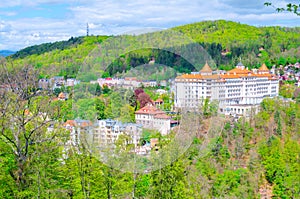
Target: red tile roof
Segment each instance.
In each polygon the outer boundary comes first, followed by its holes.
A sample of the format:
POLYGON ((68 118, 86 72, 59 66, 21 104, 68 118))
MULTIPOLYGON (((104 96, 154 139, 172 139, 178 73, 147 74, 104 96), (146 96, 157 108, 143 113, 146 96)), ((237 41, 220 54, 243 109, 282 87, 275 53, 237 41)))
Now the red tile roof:
POLYGON ((151 104, 147 104, 146 106, 135 112, 135 113, 140 114, 156 114, 165 113, 151 104))
POLYGON ((74 120, 67 120, 64 124, 63 126, 66 127, 68 125, 73 127, 77 126, 84 127, 92 126, 92 122, 88 121, 85 121, 85 120, 81 122, 77 122, 74 120))
POLYGON ((76 126, 76 122, 73 120, 67 120, 64 124, 63 126, 66 127, 68 125, 74 127, 76 126))
POLYGON ((154 106, 150 104, 147 104, 147 105, 134 113, 139 114, 153 115, 155 117, 153 118, 164 119, 170 119, 171 117, 167 115, 166 115, 164 111, 162 111, 154 106))
POLYGON ((161 114, 157 114, 153 117, 155 118, 160 119, 168 119, 172 118, 164 113, 161 114))

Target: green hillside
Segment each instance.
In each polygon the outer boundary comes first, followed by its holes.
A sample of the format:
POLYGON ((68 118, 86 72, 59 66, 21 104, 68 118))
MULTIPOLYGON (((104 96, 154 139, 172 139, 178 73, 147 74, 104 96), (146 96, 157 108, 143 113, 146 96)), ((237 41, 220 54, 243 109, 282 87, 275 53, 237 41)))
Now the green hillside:
POLYGON ((173 30, 182 32, 195 40, 199 42, 212 43, 220 43, 224 49, 228 48, 232 48, 233 46, 246 45, 257 45, 265 47, 268 50, 275 53, 281 52, 293 48, 298 48, 300 45, 300 27, 291 28, 283 27, 275 26, 277 27, 257 27, 238 23, 230 21, 220 20, 216 21, 207 21, 196 23, 186 25, 173 28, 173 30))
POLYGON ((63 75, 67 77, 75 77, 81 69, 88 78, 84 77, 85 80, 94 79, 100 76, 112 76, 126 73, 133 68, 140 65, 147 64, 151 59, 155 59, 156 63, 172 67, 178 72, 188 72, 199 70, 204 63, 204 61, 209 59, 205 53, 207 52, 212 58, 211 65, 222 69, 228 69, 236 64, 241 57, 244 64, 250 67, 258 67, 263 61, 269 66, 290 63, 294 63, 300 60, 300 27, 291 28, 281 27, 257 27, 224 20, 206 21, 172 28, 165 31, 144 34, 136 36, 126 35, 110 37, 106 36, 90 36, 86 37, 72 38, 67 41, 43 44, 26 48, 18 52, 10 57, 14 64, 30 64, 42 70, 41 77, 55 75, 63 75), (203 47, 206 52, 199 53, 199 44, 203 47), (184 52, 185 56, 176 54, 175 51, 184 52), (184 56, 192 57, 193 60, 189 60, 184 56), (86 75, 87 71, 91 73, 86 75), (152 48, 157 45, 156 49, 152 48))

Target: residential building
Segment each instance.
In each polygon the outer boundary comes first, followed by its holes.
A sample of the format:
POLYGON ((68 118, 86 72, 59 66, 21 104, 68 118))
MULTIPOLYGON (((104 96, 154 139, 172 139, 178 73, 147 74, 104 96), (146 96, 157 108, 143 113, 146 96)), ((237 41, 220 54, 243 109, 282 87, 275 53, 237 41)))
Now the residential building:
POLYGON ((38 86, 39 88, 45 90, 49 89, 50 85, 50 83, 49 79, 48 79, 42 78, 44 79, 39 79, 38 86))
MULTIPOLYGON (((220 112, 223 113, 228 114, 227 110, 239 110, 229 107, 233 105, 244 107, 247 105, 257 105, 261 103, 264 98, 278 96, 279 90, 279 81, 276 75, 270 73, 270 72, 264 63, 259 69, 251 71, 246 68, 242 63, 238 63, 235 69, 226 72, 213 71, 207 62, 199 73, 185 74, 180 76, 175 79, 175 108, 197 108, 203 104, 204 99, 217 100, 219 103, 220 112)), ((246 108, 243 113, 234 112, 237 114, 246 114, 246 108)))
POLYGON ((72 87, 80 83, 80 81, 75 79, 76 78, 68 78, 65 83, 66 86, 68 86, 72 87))
POLYGON ((134 144, 136 147, 139 143, 142 135, 142 125, 137 124, 133 123, 123 123, 115 120, 109 119, 105 119, 107 120, 99 120, 94 123, 93 130, 93 143, 94 143, 96 147, 110 147, 115 145, 112 145, 116 142, 120 135, 125 135, 129 136, 130 139, 128 139, 126 144, 134 144))
POLYGON ((63 76, 56 76, 50 79, 50 83, 52 87, 53 91, 55 88, 61 88, 64 84, 65 86, 65 81, 63 76))
POLYGON ((157 130, 163 135, 167 135, 170 131, 170 127, 171 117, 167 115, 166 114, 166 113, 160 110, 156 107, 149 103, 146 106, 135 112, 135 119, 137 124, 140 124, 144 126, 142 127, 149 129, 153 129, 157 130))
POLYGON ((157 89, 156 92, 157 93, 160 95, 168 93, 167 92, 167 91, 163 89, 157 89))
POLYGON ((157 82, 154 80, 146 80, 142 81, 143 86, 146 87, 156 87, 157 86, 157 82))
POLYGON ((92 122, 88 120, 76 119, 74 120, 68 120, 63 124, 64 128, 70 131, 70 139, 68 143, 69 144, 75 146, 76 146, 83 143, 86 144, 90 143, 90 142, 92 139, 93 127, 92 122))

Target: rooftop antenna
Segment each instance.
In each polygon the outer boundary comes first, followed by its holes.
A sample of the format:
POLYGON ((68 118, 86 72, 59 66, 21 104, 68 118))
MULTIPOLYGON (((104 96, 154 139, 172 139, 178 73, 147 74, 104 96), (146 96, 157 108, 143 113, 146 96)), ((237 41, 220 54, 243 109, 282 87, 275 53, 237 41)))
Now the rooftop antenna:
POLYGON ((89 36, 89 24, 87 22, 87 36, 89 36))

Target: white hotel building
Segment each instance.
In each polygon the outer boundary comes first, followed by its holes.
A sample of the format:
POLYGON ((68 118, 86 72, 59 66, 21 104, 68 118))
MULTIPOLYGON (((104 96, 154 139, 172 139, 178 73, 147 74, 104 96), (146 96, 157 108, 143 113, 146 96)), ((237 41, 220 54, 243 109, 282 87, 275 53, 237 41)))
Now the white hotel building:
POLYGON ((202 105, 204 99, 217 100, 219 103, 219 110, 221 113, 230 114, 249 115, 250 110, 258 106, 264 98, 278 96, 279 90, 279 80, 273 73, 272 75, 264 63, 259 69, 255 69, 251 71, 245 68, 245 66, 241 63, 238 64, 235 69, 223 73, 216 71, 212 71, 207 62, 199 73, 190 74, 186 74, 179 76, 175 79, 175 108, 196 108, 202 105))

